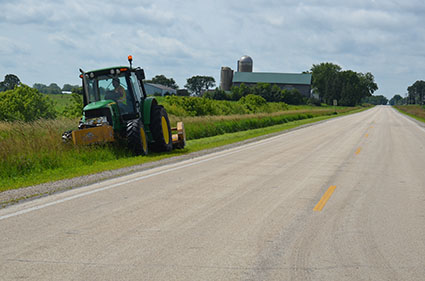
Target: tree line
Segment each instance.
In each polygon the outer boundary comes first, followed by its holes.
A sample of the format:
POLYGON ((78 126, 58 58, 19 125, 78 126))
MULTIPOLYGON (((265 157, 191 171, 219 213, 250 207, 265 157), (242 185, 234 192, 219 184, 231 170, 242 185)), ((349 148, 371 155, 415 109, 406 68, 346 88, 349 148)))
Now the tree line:
POLYGON ((425 81, 421 80, 418 80, 411 85, 407 87, 407 92, 403 98, 400 94, 396 94, 390 99, 389 104, 392 105, 406 105, 411 104, 424 105, 425 103, 425 81))
POLYGON ((343 70, 339 65, 327 62, 326 63, 314 64, 309 72, 312 74, 312 87, 314 92, 318 94, 321 100, 327 104, 331 105, 335 99, 339 105, 352 106, 361 103, 362 99, 370 96, 378 89, 378 85, 375 83, 373 74, 369 72, 365 73, 366 74, 356 72, 351 70, 343 70))

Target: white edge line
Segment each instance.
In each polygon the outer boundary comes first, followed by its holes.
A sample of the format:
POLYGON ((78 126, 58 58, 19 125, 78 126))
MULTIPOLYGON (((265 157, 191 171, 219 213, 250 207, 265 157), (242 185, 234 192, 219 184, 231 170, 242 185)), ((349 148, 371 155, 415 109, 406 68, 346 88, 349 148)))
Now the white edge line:
POLYGON ((6 215, 0 216, 0 221, 9 218, 24 214, 51 206, 66 202, 75 199, 96 193, 102 191, 108 190, 114 188, 130 183, 138 181, 159 175, 177 170, 196 165, 220 158, 237 153, 243 151, 247 150, 253 147, 262 145, 273 141, 283 136, 279 135, 274 137, 251 144, 246 145, 236 150, 233 150, 229 152, 205 159, 190 163, 180 166, 171 168, 157 172, 147 175, 138 177, 118 183, 98 188, 97 189, 85 192, 61 199, 57 200, 37 206, 32 207, 22 210, 11 213, 6 215))
MULTIPOLYGON (((177 170, 196 165, 220 158, 250 149, 250 148, 266 144, 275 140, 282 137, 282 135, 278 135, 273 137, 261 140, 254 143, 248 144, 226 153, 191 163, 157 172, 118 183, 102 187, 92 190, 54 201, 37 206, 32 207, 22 210, 10 213, 6 215, 0 216, 0 221, 6 219, 31 212, 62 203, 96 193, 102 191, 108 190, 117 187, 130 183, 145 179, 159 175, 177 170)), ((286 135, 294 133, 300 130, 296 130, 287 133, 286 135)), ((335 121, 335 119, 331 119, 327 121, 335 121)))

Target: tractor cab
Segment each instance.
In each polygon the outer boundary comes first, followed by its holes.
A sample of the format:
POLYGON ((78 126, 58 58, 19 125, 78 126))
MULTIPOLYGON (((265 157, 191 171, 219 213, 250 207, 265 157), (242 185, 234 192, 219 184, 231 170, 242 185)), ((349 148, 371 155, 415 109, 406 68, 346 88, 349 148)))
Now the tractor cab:
POLYGON ((140 117, 140 105, 146 97, 142 81, 144 77, 143 69, 131 69, 127 67, 120 66, 92 71, 85 73, 83 77, 84 91, 85 92, 84 99, 85 111, 88 110, 103 107, 107 104, 114 103, 118 106, 119 114, 124 120, 128 120, 140 117))

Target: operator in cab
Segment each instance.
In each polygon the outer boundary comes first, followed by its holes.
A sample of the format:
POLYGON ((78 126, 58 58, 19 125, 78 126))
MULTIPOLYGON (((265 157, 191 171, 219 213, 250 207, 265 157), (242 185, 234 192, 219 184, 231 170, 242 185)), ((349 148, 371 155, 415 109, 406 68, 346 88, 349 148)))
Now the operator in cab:
POLYGON ((125 104, 127 103, 126 98, 126 92, 124 88, 120 85, 120 82, 118 78, 114 78, 112 82, 114 89, 114 94, 118 97, 117 100, 117 101, 122 103, 125 104))

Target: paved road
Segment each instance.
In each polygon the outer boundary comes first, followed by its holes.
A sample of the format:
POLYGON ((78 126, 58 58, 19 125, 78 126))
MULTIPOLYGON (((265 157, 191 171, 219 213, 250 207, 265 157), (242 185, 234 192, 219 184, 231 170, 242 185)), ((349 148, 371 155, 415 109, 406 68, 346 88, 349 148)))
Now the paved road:
POLYGON ((364 112, 336 119, 269 139, 221 152, 46 197, 0 210, 0 280, 263 280, 425 280, 425 130, 389 107, 381 106, 364 112))

